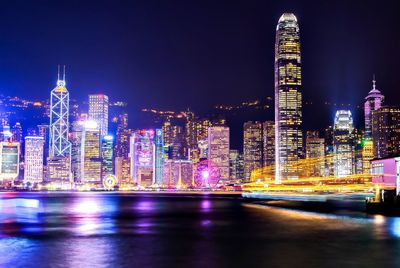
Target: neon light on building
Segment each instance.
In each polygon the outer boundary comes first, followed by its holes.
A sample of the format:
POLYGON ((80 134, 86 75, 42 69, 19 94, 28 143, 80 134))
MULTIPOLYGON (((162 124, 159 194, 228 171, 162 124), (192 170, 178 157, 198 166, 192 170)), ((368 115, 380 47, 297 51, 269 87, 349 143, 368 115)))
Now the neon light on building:
POLYGON ((134 183, 140 186, 144 187, 153 185, 155 182, 155 134, 154 130, 146 130, 142 129, 134 132, 131 137, 130 146, 131 168, 131 175, 134 183))
POLYGON ((377 110, 382 106, 384 100, 384 96, 381 93, 376 87, 376 81, 374 76, 372 90, 370 91, 365 99, 364 107, 365 123, 365 137, 368 138, 372 138, 372 113, 377 110))

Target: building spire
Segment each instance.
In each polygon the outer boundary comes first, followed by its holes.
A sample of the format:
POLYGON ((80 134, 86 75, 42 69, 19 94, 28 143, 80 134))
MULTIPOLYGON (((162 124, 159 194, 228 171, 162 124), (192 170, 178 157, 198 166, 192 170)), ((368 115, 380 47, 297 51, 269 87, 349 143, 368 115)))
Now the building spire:
POLYGON ((65 82, 65 78, 66 68, 64 64, 63 66, 63 76, 61 80, 60 77, 60 65, 58 65, 57 83, 57 86, 65 87, 66 83, 65 82))
POLYGON ((373 74, 373 82, 372 80, 373 84, 373 90, 376 90, 376 85, 375 74, 373 74))

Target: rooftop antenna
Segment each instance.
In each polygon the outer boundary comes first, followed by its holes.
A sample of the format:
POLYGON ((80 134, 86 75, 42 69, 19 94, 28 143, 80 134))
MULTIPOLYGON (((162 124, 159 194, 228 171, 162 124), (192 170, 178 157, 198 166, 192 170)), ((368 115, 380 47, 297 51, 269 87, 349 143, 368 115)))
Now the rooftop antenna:
POLYGON ((63 81, 65 82, 66 66, 64 64, 63 68, 64 66, 63 71, 63 81))
POLYGON ((58 70, 57 81, 61 80, 60 79, 60 65, 58 65, 58 70))
POLYGON ((375 74, 373 74, 373 90, 377 89, 376 88, 376 85, 375 74))

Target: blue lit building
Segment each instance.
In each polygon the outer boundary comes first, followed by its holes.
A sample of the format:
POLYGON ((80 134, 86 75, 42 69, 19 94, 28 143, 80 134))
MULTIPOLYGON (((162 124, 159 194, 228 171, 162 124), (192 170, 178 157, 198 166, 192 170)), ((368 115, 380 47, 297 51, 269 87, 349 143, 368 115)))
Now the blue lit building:
POLYGON ((155 183, 160 186, 162 184, 163 176, 163 172, 164 158, 165 154, 164 153, 164 147, 163 130, 161 129, 156 129, 155 144, 155 183))
POLYGON ((113 175, 114 174, 113 163, 113 143, 114 137, 110 135, 103 136, 102 143, 101 153, 102 157, 102 168, 101 175, 102 179, 103 179, 109 175, 113 175))

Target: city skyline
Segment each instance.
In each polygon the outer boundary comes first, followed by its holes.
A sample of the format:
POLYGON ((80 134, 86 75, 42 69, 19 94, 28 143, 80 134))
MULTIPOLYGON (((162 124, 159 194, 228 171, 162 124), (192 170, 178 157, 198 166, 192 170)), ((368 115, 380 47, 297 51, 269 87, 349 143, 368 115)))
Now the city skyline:
POLYGON ((400 262, 400 102, 397 79, 397 63, 400 59, 400 27, 397 21, 400 4, 362 0, 203 1, 158 1, 72 0, 0 1, 0 174, 0 266, 13 267, 217 267, 397 267, 400 262))
POLYGON ((201 189, 251 185, 257 181, 274 179, 274 184, 279 185, 308 176, 333 176, 346 179, 368 173, 374 157, 394 156, 400 150, 397 123, 398 108, 386 106, 383 102, 384 97, 376 87, 375 74, 372 81, 372 88, 363 99, 364 107, 356 106, 364 111, 364 126, 357 128, 352 111, 338 104, 334 120, 327 125, 320 122, 319 128, 327 127, 322 139, 318 129, 308 129, 303 124, 304 107, 313 103, 303 102, 303 86, 300 26, 294 13, 283 13, 277 22, 275 40, 275 98, 267 97, 265 101, 242 102, 239 106, 216 105, 214 115, 200 115, 189 110, 179 112, 150 109, 142 109, 142 113, 149 113, 150 125, 155 124, 156 128, 145 125, 131 129, 128 124, 127 102, 114 101, 102 93, 89 93, 86 104, 73 101, 67 88, 66 67, 58 68, 56 87, 50 91, 50 101, 38 102, 8 97, 2 100, 5 110, 1 114, 1 139, 4 150, 2 159, 5 170, 3 184, 5 188, 14 186, 66 190, 71 189, 84 190, 143 189, 172 187, 178 189, 201 189), (23 124, 11 120, 13 113, 6 107, 25 108, 30 106, 40 109, 39 124, 34 127, 30 126, 25 130, 23 124), (243 109, 260 109, 274 111, 275 120, 242 120, 240 131, 234 128, 231 119, 243 109), (36 151, 23 143, 23 136, 40 138, 43 146, 36 151), (34 161, 42 166, 34 172, 42 172, 41 179, 34 180, 31 174, 34 161), (232 140, 232 136, 243 134, 240 150, 232 140), (317 166, 310 169, 304 167, 305 161, 314 161, 317 166), (9 149, 8 141, 15 144, 9 149), (25 167, 23 150, 27 161, 25 167), (18 159, 13 158, 17 151, 18 159))

